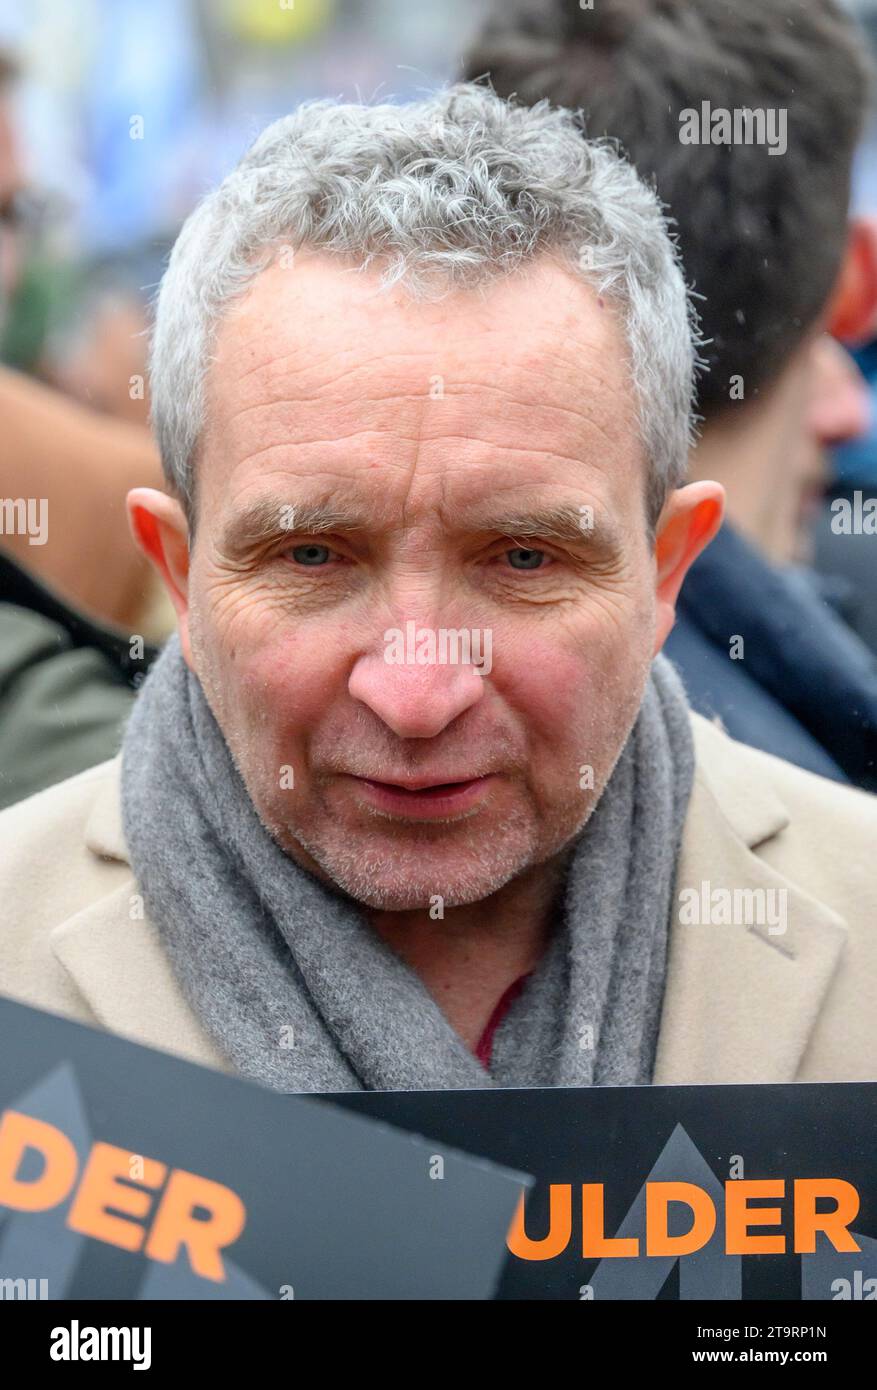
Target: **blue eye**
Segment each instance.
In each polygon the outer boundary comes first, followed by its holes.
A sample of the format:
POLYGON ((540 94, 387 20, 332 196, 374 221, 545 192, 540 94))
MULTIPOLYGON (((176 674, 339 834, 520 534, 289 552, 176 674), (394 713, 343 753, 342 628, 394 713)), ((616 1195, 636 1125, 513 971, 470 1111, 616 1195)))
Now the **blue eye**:
POLYGON ((297 564, 308 566, 319 566, 326 563, 331 557, 331 550, 326 546, 314 544, 304 544, 293 548, 290 553, 297 564))
POLYGON ((545 552, 535 549, 515 548, 506 552, 513 568, 524 570, 532 570, 540 568, 545 557, 545 552))

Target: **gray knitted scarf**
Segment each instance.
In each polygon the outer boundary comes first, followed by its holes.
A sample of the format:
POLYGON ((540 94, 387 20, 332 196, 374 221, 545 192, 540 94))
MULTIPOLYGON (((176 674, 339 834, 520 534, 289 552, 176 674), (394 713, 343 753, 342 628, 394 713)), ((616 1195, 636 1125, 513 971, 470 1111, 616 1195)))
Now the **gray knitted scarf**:
POLYGON ((547 949, 495 1033, 489 1073, 457 1035, 415 972, 372 930, 354 899, 327 887, 286 855, 260 821, 197 679, 188 671, 176 636, 170 640, 140 690, 123 745, 122 792, 123 823, 133 869, 182 991, 220 1050, 238 1072, 284 1092, 646 1083, 651 1080, 664 984, 667 938, 681 832, 692 785, 694 758, 687 702, 677 677, 663 657, 654 662, 639 715, 599 803, 571 849, 558 914, 547 949))

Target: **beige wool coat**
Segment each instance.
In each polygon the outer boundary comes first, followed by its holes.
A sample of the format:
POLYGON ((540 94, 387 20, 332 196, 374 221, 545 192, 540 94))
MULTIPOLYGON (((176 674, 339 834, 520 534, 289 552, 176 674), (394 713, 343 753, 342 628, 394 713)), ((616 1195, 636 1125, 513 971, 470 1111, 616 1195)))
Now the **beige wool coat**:
MULTIPOLYGON (((684 828, 654 1080, 655 1084, 877 1080, 877 798, 825 780, 731 740, 714 725, 693 714, 697 773, 684 828), (785 902, 783 930, 757 919, 757 906, 747 911, 748 921, 705 920, 698 906, 722 890, 762 890, 747 897, 752 904, 785 902)), ((119 758, 80 774, 0 813, 0 994, 222 1070, 230 1070, 181 994, 155 927, 142 911, 120 824, 119 758)))

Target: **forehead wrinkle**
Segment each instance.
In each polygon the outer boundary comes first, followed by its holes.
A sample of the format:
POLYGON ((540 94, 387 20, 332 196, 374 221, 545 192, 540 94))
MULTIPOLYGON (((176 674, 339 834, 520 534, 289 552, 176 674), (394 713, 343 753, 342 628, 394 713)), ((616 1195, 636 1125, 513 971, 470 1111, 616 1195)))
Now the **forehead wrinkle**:
MULTIPOLYGON (((554 435, 555 457, 570 458, 555 445, 563 439, 554 428, 562 421, 574 431, 596 430, 613 453, 625 444, 618 424, 630 414, 631 429, 638 439, 633 409, 618 409, 626 383, 626 372, 615 382, 607 372, 597 344, 585 341, 574 343, 575 355, 563 350, 561 361, 554 341, 551 352, 535 353, 532 339, 512 358, 494 359, 484 367, 494 374, 480 382, 470 355, 450 343, 447 354, 430 347, 391 353, 373 353, 366 360, 341 368, 333 378, 310 385, 300 378, 313 369, 313 358, 291 361, 289 356, 272 357, 245 372, 241 380, 260 372, 272 382, 279 376, 277 394, 261 400, 252 400, 253 381, 243 400, 227 417, 221 432, 238 427, 245 435, 239 442, 243 454, 249 436, 257 432, 270 435, 273 426, 283 431, 284 438, 275 445, 265 443, 252 458, 264 458, 275 448, 289 444, 320 445, 342 444, 364 433, 361 428, 325 434, 303 438, 315 413, 331 410, 339 425, 354 411, 377 415, 371 434, 386 437, 391 446, 435 439, 449 444, 478 437, 460 416, 466 412, 471 394, 483 394, 489 404, 473 409, 483 441, 497 447, 495 436, 518 425, 532 435, 534 423, 554 435), (433 403, 428 380, 420 391, 401 390, 402 382, 389 383, 381 395, 359 395, 352 399, 350 387, 332 401, 332 392, 356 375, 393 364, 427 359, 443 379, 443 398, 433 403), (423 411, 415 433, 400 434, 398 424, 412 426, 412 412, 423 411), (290 366, 301 395, 288 395, 290 366), (581 358, 585 354, 594 361, 590 379, 581 358), (509 384, 496 380, 496 370, 506 368, 509 384), (448 431, 448 416, 456 416, 457 431, 448 431), (452 375, 458 365, 466 371, 466 378, 452 375), (443 360, 445 354, 453 359, 453 366, 443 360), (492 396, 498 403, 494 410, 489 403, 492 396)), ((573 460, 580 463, 594 449, 586 437, 574 444, 573 460)), ((221 424, 222 404, 231 405, 230 391, 223 391, 217 404, 221 424)), ((530 453, 546 452, 536 438, 523 447, 530 453)), ((338 354, 330 352, 317 361, 332 361, 338 354)))
MULTIPOLYGON (((611 418, 595 418, 584 400, 577 409, 562 413, 563 430, 546 428, 536 437, 532 427, 541 412, 531 410, 527 415, 534 437, 521 443, 499 437, 510 416, 483 412, 476 423, 479 433, 448 431, 447 402, 437 402, 436 419, 444 427, 439 436, 425 425, 423 407, 396 413, 388 408, 388 417, 382 426, 357 427, 303 438, 301 429, 294 430, 279 419, 275 422, 281 437, 271 441, 272 430, 258 430, 252 418, 246 428, 237 431, 232 420, 224 433, 229 481, 235 477, 249 491, 255 482, 254 474, 314 476, 330 471, 341 486, 377 467, 381 472, 380 484, 384 486, 388 470, 410 476, 412 485, 416 476, 446 477, 451 483, 455 475, 476 479, 478 487, 526 487, 534 483, 576 483, 569 470, 581 475, 583 488, 589 487, 589 475, 629 470, 631 461, 612 430, 611 418), (415 433, 400 433, 398 416, 406 413, 410 427, 414 415, 424 427, 415 433), (521 471, 521 458, 529 465, 521 477, 502 478, 503 473, 521 471), (573 444, 571 452, 558 447, 568 440, 573 444)), ((311 419, 319 407, 310 404, 305 411, 311 419)))
MULTIPOLYGON (((322 357, 314 355, 306 341, 294 352, 278 356, 273 352, 261 362, 237 375, 236 380, 239 385, 258 373, 274 376, 287 373, 293 377, 314 369, 320 369, 324 364, 339 360, 339 356, 350 356, 355 350, 351 348, 326 352, 322 357), (299 356, 302 360, 296 365, 291 365, 299 356)), ((333 387, 348 377, 377 364, 382 370, 395 359, 403 359, 430 356, 435 350, 431 348, 413 348, 409 351, 385 352, 376 352, 365 358, 361 358, 349 366, 341 367, 322 382, 321 387, 333 387)), ((245 350, 246 344, 240 349, 245 350)))
MULTIPOLYGON (((323 418, 326 412, 326 402, 315 397, 310 397, 302 400, 282 395, 265 400, 261 400, 234 410, 228 419, 227 424, 240 421, 254 412, 274 410, 278 407, 290 407, 302 413, 310 407, 323 418)), ((346 399, 343 404, 348 412, 358 411, 365 405, 389 404, 393 402, 422 404, 426 393, 395 393, 376 396, 357 396, 355 400, 346 399)), ((335 435, 338 439, 351 437, 347 435, 335 435)), ((313 438, 309 435, 308 442, 313 438)))
MULTIPOLYGON (((351 466, 357 472, 375 463, 409 475, 409 494, 422 472, 448 480, 455 471, 487 470, 502 461, 527 457, 542 476, 550 469, 609 472, 613 458, 631 464, 618 424, 617 400, 622 383, 607 381, 602 375, 570 403, 547 400, 534 389, 559 380, 564 386, 571 363, 565 360, 559 373, 551 358, 528 362, 526 358, 515 361, 517 381, 524 384, 533 401, 520 401, 512 390, 494 380, 444 381, 446 399, 434 401, 428 394, 393 393, 339 401, 333 419, 378 407, 379 423, 325 433, 326 402, 313 398, 294 403, 286 397, 245 405, 232 415, 221 435, 231 442, 237 437, 237 460, 228 459, 233 476, 271 459, 270 472, 282 473, 285 467, 307 472, 308 456, 316 452, 324 469, 335 451, 341 454, 336 476, 346 481, 351 466), (448 423, 469 425, 459 418, 468 393, 474 390, 499 399, 500 408, 475 410, 472 428, 450 431, 448 423), (519 414, 526 443, 508 442, 498 437, 512 429, 519 414), (268 444, 273 428, 258 428, 259 412, 267 413, 266 426, 274 425, 284 437, 268 444), (303 438, 309 422, 319 414, 325 432, 303 438), (421 427, 413 433, 400 433, 399 425, 416 422, 421 427), (400 445, 413 452, 406 458, 394 457, 400 445), (246 448, 257 437, 261 446, 251 454, 246 448), (545 440, 534 435, 547 435, 554 447, 545 449, 545 440), (246 423, 238 430, 232 427, 245 417, 246 423), (573 452, 562 449, 569 440, 573 452), (438 457, 440 450, 454 457, 438 457)), ((409 503, 401 503, 403 518, 409 503)), ((637 456, 640 442, 636 431, 637 456)))
MULTIPOLYGON (((489 352, 490 368, 519 368, 526 377, 535 369, 561 379, 580 376, 582 353, 594 354, 602 364, 608 349, 626 379, 625 340, 613 313, 595 311, 593 294, 587 294, 586 313, 569 308, 553 325, 529 316, 522 342, 510 346, 510 325, 501 314, 498 322, 486 316, 483 304, 475 318, 457 304, 442 306, 437 323, 428 306, 411 300, 401 316, 392 301, 383 315, 380 298, 364 305, 345 297, 344 345, 339 349, 337 338, 338 326, 329 304, 327 313, 311 303, 306 283, 304 295, 295 296, 292 307, 304 325, 301 335, 283 345, 282 355, 277 355, 277 327, 271 322, 283 293, 276 290, 269 306, 254 305, 222 320, 214 360, 235 364, 267 338, 265 355, 236 376, 239 383, 261 372, 300 374, 368 349, 368 355, 339 371, 333 380, 342 381, 355 372, 401 360, 443 357, 449 373, 464 365, 474 342, 481 338, 487 344, 499 336, 505 350, 499 355, 489 352), (384 347, 374 352, 371 345, 382 335, 391 337, 430 334, 428 347, 414 340, 401 348, 384 347), (318 350, 324 327, 329 350, 318 350), (242 342, 232 344, 229 340, 234 329, 242 342), (446 338, 436 346, 436 337, 446 338)), ((538 311, 541 302, 537 297, 533 307, 538 311)))
MULTIPOLYGON (((551 476, 551 470, 559 467, 606 477, 613 471, 602 458, 596 461, 587 457, 593 451, 587 448, 578 454, 566 454, 524 445, 498 445, 464 435, 443 435, 441 441, 425 440, 420 436, 401 436, 392 431, 360 430, 349 435, 301 443, 286 441, 264 446, 248 455, 235 466, 250 469, 257 461, 280 457, 271 470, 282 474, 284 459, 290 468, 295 461, 289 454, 298 455, 298 464, 302 462, 301 455, 313 449, 354 439, 395 447, 401 442, 412 446, 411 463, 396 458, 376 457, 376 449, 364 450, 360 461, 347 457, 346 462, 353 464, 353 472, 328 467, 329 460, 323 455, 313 477, 331 471, 343 487, 358 482, 376 466, 381 470, 380 486, 386 486, 386 469, 408 477, 406 491, 409 496, 419 477, 442 481, 452 486, 455 477, 474 481, 492 490, 509 486, 527 488, 536 485, 575 485, 572 479, 551 476), (503 459, 523 454, 541 476, 523 476, 518 479, 495 478, 497 467, 503 471, 503 459), (424 458, 424 448, 437 443, 463 446, 454 459, 433 461, 424 458), (472 456, 463 459, 459 456, 464 450, 472 456), (486 450, 493 450, 489 457, 484 456, 486 450)), ((294 487, 310 475, 306 471, 296 471, 294 487)), ((593 485, 593 477, 582 476, 583 489, 593 485)), ((288 493, 277 506, 290 505, 288 493)), ((404 517, 406 502, 402 498, 401 509, 404 517)))
MULTIPOLYGON (((237 466, 244 464, 249 465, 280 450, 288 452, 293 451, 300 452, 309 448, 346 442, 353 439, 368 435, 382 436, 390 432, 374 430, 356 430, 347 435, 335 435, 326 438, 297 442, 286 440, 264 446, 246 455, 237 466)), ((416 446, 422 442, 419 437, 404 436, 392 433, 393 444, 408 443, 416 446)), ((396 466, 401 472, 406 466, 401 463, 395 464, 388 460, 381 463, 382 468, 396 466)), ((343 474, 339 470, 339 476, 346 481, 343 474)), ((369 460, 363 459, 364 467, 369 460)))
MULTIPOLYGON (((264 405, 280 403, 325 405, 325 398, 340 384, 367 369, 377 366, 383 379, 391 378, 386 392, 357 395, 356 402, 374 403, 386 400, 430 400, 431 379, 441 376, 444 397, 465 396, 467 392, 495 394, 529 409, 537 405, 576 415, 578 402, 585 398, 599 399, 599 395, 627 394, 625 378, 614 380, 604 366, 604 356, 597 345, 589 345, 598 356, 596 370, 588 374, 579 357, 576 361, 558 362, 556 344, 552 344, 552 355, 534 353, 532 346, 517 358, 485 362, 485 375, 479 379, 470 355, 443 351, 434 347, 415 352, 382 352, 343 368, 298 395, 280 389, 276 395, 241 406, 236 414, 264 405), (429 359, 430 370, 420 390, 405 389, 403 382, 392 381, 392 364, 417 358, 429 359), (510 384, 506 385, 496 378, 504 370, 510 384), (560 395, 569 396, 572 388, 573 403, 556 398, 560 395), (551 389, 559 384, 561 392, 551 389)), ((288 370, 289 357, 272 358, 236 377, 237 386, 259 372, 273 379, 298 376, 321 364, 310 356, 298 366, 288 370)), ((345 404, 352 404, 347 390, 338 397, 345 404)), ((229 393, 227 389, 220 394, 226 399, 229 393)))
POLYGON ((224 433, 242 426, 244 432, 270 433, 270 429, 258 430, 258 413, 267 413, 266 426, 273 424, 285 437, 246 456, 254 458, 266 450, 278 447, 304 448, 345 443, 358 438, 385 439, 391 443, 473 442, 510 453, 523 452, 582 463, 594 446, 588 435, 594 432, 614 455, 626 443, 616 424, 617 414, 605 408, 592 411, 592 397, 584 395, 577 405, 560 406, 552 402, 521 403, 502 391, 507 408, 493 412, 485 408, 479 411, 470 430, 458 428, 467 423, 453 406, 464 394, 449 390, 444 400, 436 401, 434 411, 429 410, 430 399, 424 395, 400 395, 361 398, 345 403, 338 417, 355 414, 372 405, 384 407, 375 423, 346 430, 337 427, 331 434, 314 435, 308 431, 308 421, 315 417, 325 424, 325 406, 316 401, 300 404, 281 399, 261 402, 240 408, 226 419, 224 433), (494 436, 507 430, 520 415, 522 424, 531 426, 532 439, 523 445, 498 440, 494 436), (420 426, 416 434, 399 431, 395 406, 410 407, 398 421, 410 428, 416 417, 420 426), (579 446, 577 453, 567 454, 555 445, 568 439, 579 446), (559 416, 562 429, 552 429, 552 420, 559 416), (541 435, 549 436, 555 447, 547 447, 541 435), (451 422, 459 427, 454 430, 446 428, 451 422), (291 419, 284 418, 287 408, 291 419))

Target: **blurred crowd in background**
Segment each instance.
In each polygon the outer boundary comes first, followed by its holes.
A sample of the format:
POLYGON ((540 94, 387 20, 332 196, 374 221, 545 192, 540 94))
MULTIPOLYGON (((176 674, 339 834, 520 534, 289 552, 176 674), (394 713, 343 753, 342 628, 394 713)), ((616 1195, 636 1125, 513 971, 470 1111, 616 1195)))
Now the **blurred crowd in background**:
MULTIPOLYGON (((0 362, 119 422, 146 429, 149 408, 146 362, 149 307, 179 226, 203 193, 230 170, 261 128, 303 99, 317 96, 401 100, 431 89, 456 73, 463 44, 480 14, 477 0, 432 0, 416 5, 384 0, 160 0, 146 7, 135 0, 37 0, 26 6, 0 0, 0 79, 3 111, 0 132, 4 308, 0 322, 0 362)), ((42 554, 12 536, 6 546, 96 617, 159 637, 172 619, 152 587, 145 605, 143 564, 130 548, 130 573, 108 589, 101 557, 66 556, 57 526, 42 554)), ((136 434, 118 430, 99 439, 124 455, 117 488, 107 497, 107 521, 115 521, 123 483, 159 481, 152 461, 141 458, 136 434)), ((8 398, 9 377, 2 400, 16 434, 30 424, 8 398)), ((68 427, 44 397, 48 433, 68 427)), ((61 508, 74 528, 79 498, 70 491, 61 508)), ((24 485, 0 475, 0 494, 16 496, 24 485)), ((24 491, 41 496, 38 474, 24 491)))
MULTIPOLYGON (((602 4, 541 0, 282 0, 97 0, 0 2, 0 498, 50 498, 53 519, 45 544, 7 522, 0 540, 0 639, 15 647, 8 604, 39 617, 0 676, 0 700, 56 646, 71 660, 108 662, 127 702, 173 618, 127 534, 123 496, 135 482, 161 486, 161 471, 148 429, 147 347, 150 305, 178 227, 202 194, 230 169, 262 127, 308 97, 405 101, 447 82, 488 73, 505 96, 497 55, 509 55, 506 89, 585 107, 591 77, 558 59, 585 12, 602 4)), ((844 321, 834 322, 806 403, 810 450, 806 478, 791 479, 782 498, 778 471, 766 502, 808 533, 781 537, 748 522, 741 504, 738 532, 759 549, 766 566, 805 583, 844 625, 813 641, 835 650, 849 678, 839 683, 858 712, 853 753, 811 709, 812 692, 783 699, 774 675, 749 667, 748 675, 791 715, 794 730, 766 717, 760 743, 822 773, 877 790, 873 755, 877 702, 874 669, 862 663, 877 649, 877 536, 861 526, 839 556, 833 503, 877 496, 877 284, 844 321), (841 652, 847 630, 861 646, 841 652)), ((877 267, 877 113, 871 103, 856 146, 850 209, 868 239, 861 264, 877 267)), ((60 699, 52 686, 22 700, 30 722, 41 701, 49 712, 33 743, 31 773, 20 778, 0 769, 0 801, 11 801, 55 775, 39 758, 60 699)), ((60 724, 85 736, 84 761, 106 754, 107 712, 92 692, 86 708, 64 703, 60 724)), ((723 651, 719 684, 728 682, 727 650, 696 614, 673 659, 709 668, 702 637, 723 651)), ((611 55, 611 15, 632 26, 645 7, 661 18, 662 0, 606 0, 607 19, 600 33, 611 55)), ((753 694, 731 684, 725 704, 705 675, 704 707, 721 715, 735 735, 734 714, 753 694)), ((862 48, 877 48, 877 0, 848 0, 863 30, 862 48)), ((609 115, 595 134, 619 135, 642 173, 656 173, 664 197, 659 158, 649 170, 639 165, 636 130, 614 129, 609 115)), ((703 606, 714 599, 716 578, 704 571, 688 592, 703 606)), ((20 749, 25 724, 7 722, 7 739, 20 749)), ((806 623, 789 587, 789 623, 806 623)), ((685 258, 685 217, 673 206, 685 258)), ((814 670, 816 693, 834 688, 814 670)), ((796 680, 779 660, 780 681, 796 680)), ((821 196, 816 157, 813 196, 821 196)), ((845 218, 828 207, 842 231, 845 218)))
POLYGON ((50 379, 101 409, 142 423, 147 403, 129 396, 119 362, 142 368, 147 306, 178 228, 199 197, 231 168, 261 128, 305 98, 324 96, 405 100, 455 76, 463 44, 478 16, 478 0, 433 0, 411 5, 394 0, 197 0, 158 0, 146 7, 135 0, 36 0, 26 6, 0 2, 0 48, 17 60, 21 74, 12 94, 30 214, 41 221, 28 238, 17 297, 2 339, 2 360, 50 379))

